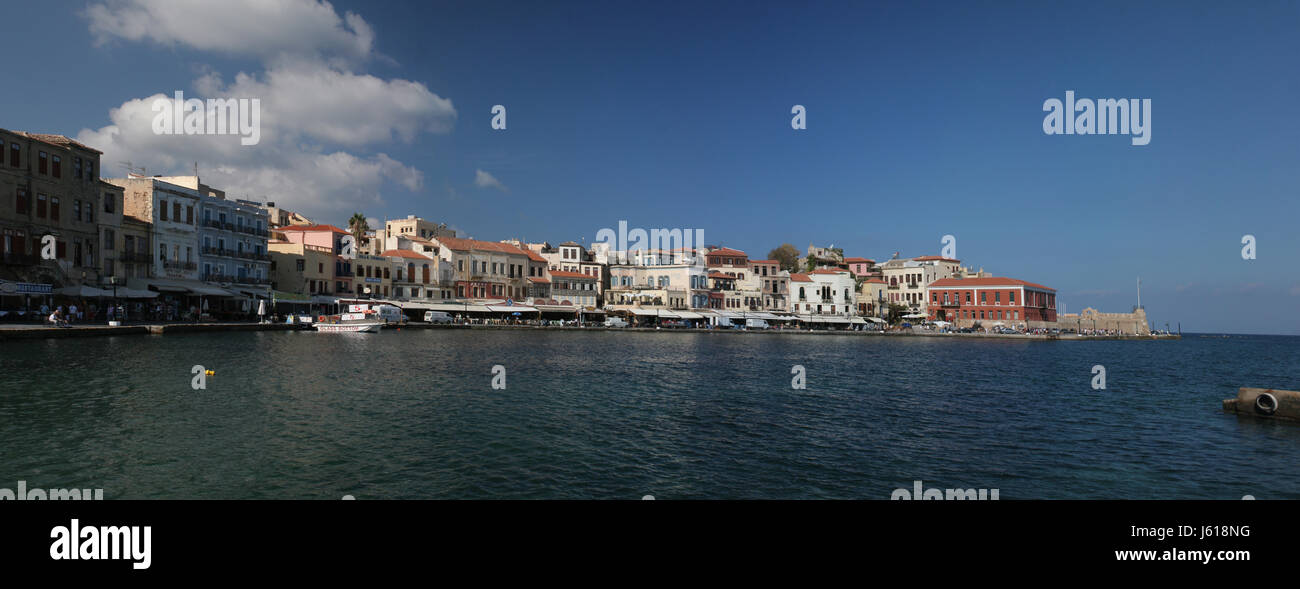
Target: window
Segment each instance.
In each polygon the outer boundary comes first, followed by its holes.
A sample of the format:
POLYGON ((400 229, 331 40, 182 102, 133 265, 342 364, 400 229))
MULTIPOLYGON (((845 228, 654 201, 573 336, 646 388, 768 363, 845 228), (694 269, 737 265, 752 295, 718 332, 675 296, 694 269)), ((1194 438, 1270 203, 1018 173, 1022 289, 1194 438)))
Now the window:
POLYGON ((50 202, 50 219, 57 222, 61 220, 60 209, 60 199, 57 197, 51 197, 50 202))
POLYGON ((160 201, 159 212, 159 219, 162 221, 168 221, 168 203, 165 201, 160 201))
POLYGON ((56 242, 56 257, 59 259, 66 259, 67 250, 66 246, 66 242, 60 240, 56 242))
POLYGON ((186 207, 186 224, 194 224, 194 213, 192 204, 186 207))
POLYGON ((43 151, 38 151, 38 172, 41 174, 48 174, 48 154, 43 151))
POLYGON ((106 192, 104 195, 104 212, 110 214, 115 212, 115 202, 114 193, 106 192))
POLYGON ((10 143, 10 166, 17 168, 20 167, 21 159, 21 146, 17 143, 10 143))
POLYGON ((86 163, 86 177, 88 180, 92 180, 96 179, 94 172, 94 164, 88 160, 86 163))
POLYGON ((173 220, 180 223, 181 215, 181 203, 178 201, 176 201, 172 203, 173 205, 173 220))
POLYGON ((81 200, 77 199, 79 200, 74 200, 74 212, 73 219, 77 221, 81 221, 81 212, 82 214, 81 205, 81 200))
POLYGON ((74 176, 77 180, 82 178, 82 161, 80 157, 74 157, 74 176))
POLYGON ((61 178, 61 156, 55 155, 52 159, 53 163, 52 172, 53 177, 57 178, 61 178))
POLYGON ((166 244, 159 244, 159 260, 166 262, 166 244))
POLYGON ((18 188, 16 194, 15 211, 19 214, 28 214, 30 210, 30 204, 28 194, 24 188, 18 188))
POLYGON ((296 262, 296 271, 301 272, 305 271, 305 260, 299 259, 296 262))

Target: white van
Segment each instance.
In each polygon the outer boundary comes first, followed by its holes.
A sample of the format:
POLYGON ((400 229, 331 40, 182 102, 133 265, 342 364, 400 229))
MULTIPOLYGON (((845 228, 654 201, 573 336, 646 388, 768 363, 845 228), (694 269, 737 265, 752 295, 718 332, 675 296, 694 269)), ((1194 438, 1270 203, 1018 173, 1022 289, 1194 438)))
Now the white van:
POLYGON ((765 320, 761 319, 746 319, 746 329, 769 329, 769 324, 765 320))
POLYGON ((408 321, 400 308, 392 305, 380 304, 371 306, 379 320, 383 321, 388 324, 403 324, 408 321))
POLYGON ((611 317, 606 319, 604 323, 605 327, 626 327, 629 325, 625 319, 618 317, 611 317))
POLYGON ((426 311, 424 315, 424 322, 429 323, 450 324, 453 320, 451 316, 448 313, 439 311, 426 311))

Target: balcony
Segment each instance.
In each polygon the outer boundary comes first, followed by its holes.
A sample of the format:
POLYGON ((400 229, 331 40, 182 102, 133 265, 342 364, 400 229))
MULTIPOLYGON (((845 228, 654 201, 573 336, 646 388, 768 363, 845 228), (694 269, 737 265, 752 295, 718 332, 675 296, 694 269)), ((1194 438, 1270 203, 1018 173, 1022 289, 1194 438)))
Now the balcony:
POLYGON ((197 269, 197 262, 188 262, 164 260, 163 265, 165 269, 176 270, 192 271, 197 269))

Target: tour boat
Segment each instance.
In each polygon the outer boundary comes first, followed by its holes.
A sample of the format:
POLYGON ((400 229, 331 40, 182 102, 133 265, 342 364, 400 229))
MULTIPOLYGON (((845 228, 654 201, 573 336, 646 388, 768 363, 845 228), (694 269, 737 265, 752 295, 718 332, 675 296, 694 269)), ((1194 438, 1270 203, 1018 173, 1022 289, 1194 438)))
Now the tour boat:
POLYGON ((340 315, 322 316, 312 325, 318 332, 338 333, 370 333, 379 332, 384 325, 384 321, 378 319, 377 314, 373 311, 368 310, 358 313, 347 313, 340 315))
POLYGON ((382 328, 384 324, 380 322, 374 322, 366 321, 358 322, 354 321, 352 322, 326 323, 315 323, 314 326, 317 331, 322 332, 329 332, 370 333, 379 332, 382 328))

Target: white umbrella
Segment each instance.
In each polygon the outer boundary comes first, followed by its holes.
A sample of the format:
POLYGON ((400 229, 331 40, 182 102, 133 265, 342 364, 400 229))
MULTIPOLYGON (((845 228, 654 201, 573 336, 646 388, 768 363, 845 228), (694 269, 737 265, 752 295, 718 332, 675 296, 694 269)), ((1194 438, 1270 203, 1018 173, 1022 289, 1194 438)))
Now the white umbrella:
POLYGON ((266 314, 266 307, 265 300, 259 300, 257 315, 262 316, 266 314))

